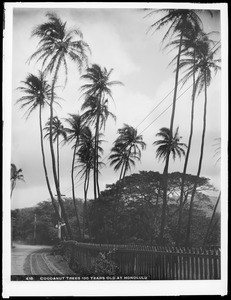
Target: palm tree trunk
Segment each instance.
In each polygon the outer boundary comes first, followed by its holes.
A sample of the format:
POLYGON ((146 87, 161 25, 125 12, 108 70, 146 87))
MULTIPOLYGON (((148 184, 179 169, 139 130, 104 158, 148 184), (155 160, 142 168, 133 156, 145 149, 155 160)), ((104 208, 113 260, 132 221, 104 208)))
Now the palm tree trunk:
MULTIPOLYGON (((164 184, 163 203, 162 207, 161 224, 159 239, 159 243, 162 244, 164 243, 164 238, 163 240, 164 234, 164 229, 166 225, 166 218, 167 198, 168 177, 168 173, 169 161, 170 151, 168 151, 166 159, 166 162, 163 174, 164 184)), ((179 68, 181 52, 182 44, 183 32, 181 32, 179 48, 178 53, 177 61, 177 65, 175 79, 175 85, 174 92, 172 109, 170 125, 170 130, 169 143, 171 142, 172 138, 173 127, 175 114, 176 105, 177 93, 178 82, 179 74, 179 68)))
POLYGON ((174 93, 173 100, 172 111, 170 125, 170 142, 172 138, 173 127, 175 114, 176 105, 177 95, 178 86, 179 70, 181 68, 179 68, 181 52, 182 44, 183 33, 181 32, 179 48, 178 52, 177 63, 176 73, 175 78, 175 82, 174 93))
POLYGON ((99 114, 97 117, 95 133, 95 147, 94 167, 94 195, 95 201, 98 198, 99 194, 98 177, 98 147, 99 129, 99 114))
POLYGON ((75 195, 74 178, 74 169, 75 159, 76 151, 78 143, 78 138, 76 138, 76 140, 73 153, 72 164, 71 173, 72 189, 72 194, 73 202, 75 210, 76 219, 77 225, 77 231, 79 232, 79 236, 81 240, 81 232, 79 219, 78 214, 77 208, 75 200, 75 195))
POLYGON ((125 161, 122 165, 120 174, 119 181, 122 179, 123 179, 122 176, 124 168, 125 163, 125 161))
POLYGON ((164 245, 164 231, 166 223, 166 219, 167 203, 167 195, 168 175, 169 157, 169 153, 166 158, 165 169, 164 167, 163 178, 164 186, 163 196, 163 200, 161 216, 161 221, 160 230, 159 239, 158 239, 160 244, 163 245, 164 245))
POLYGON ((11 192, 10 197, 12 197, 12 194, 14 189, 16 185, 16 181, 14 179, 11 186, 11 192))
POLYGON ((41 118, 42 112, 42 108, 40 104, 39 111, 39 118, 40 136, 40 143, 42 155, 43 166, 44 170, 47 187, 49 192, 54 210, 59 222, 61 222, 61 220, 58 209, 56 205, 55 201, 51 188, 48 176, 46 165, 45 156, 43 140, 43 136, 42 121, 42 116, 41 118))
POLYGON ((208 228, 204 239, 203 246, 205 246, 207 241, 208 237, 211 227, 211 226, 213 222, 216 211, 218 205, 220 200, 221 192, 220 192, 214 208, 213 212, 208 228))
POLYGON ((128 157, 124 165, 124 169, 122 178, 123 182, 127 171, 128 163, 128 161, 129 157, 128 157))
POLYGON ((60 189, 59 187, 57 175, 56 164, 54 150, 53 145, 52 124, 53 126, 53 111, 54 93, 55 83, 56 83, 58 72, 62 57, 62 54, 61 54, 57 63, 57 64, 52 82, 51 91, 50 113, 50 133, 49 137, 50 147, 52 162, 52 168, 54 179, 57 195, 59 204, 61 208, 62 214, 63 217, 66 225, 68 234, 70 239, 72 239, 73 238, 72 233, 68 220, 65 210, 62 198, 61 197, 60 189))
POLYGON ((160 181, 159 183, 158 192, 157 193, 157 197, 155 205, 155 211, 154 215, 155 223, 156 224, 157 219, 158 207, 160 195, 160 181))
POLYGON ((176 246, 178 246, 180 241, 181 232, 182 220, 183 198, 184 190, 184 185, 186 177, 186 173, 187 169, 189 156, 191 148, 191 144, 192 140, 194 126, 194 109, 196 88, 195 83, 195 58, 196 52, 194 48, 194 56, 193 75, 193 88, 192 95, 191 114, 190 134, 191 135, 189 135, 188 146, 185 159, 182 177, 181 188, 180 196, 179 211, 179 216, 178 220, 177 231, 176 246))
POLYGON ((206 71, 204 72, 205 90, 204 110, 203 123, 203 127, 202 136, 201 147, 200 156, 197 174, 195 180, 191 197, 189 212, 189 215, 187 229, 186 241, 185 242, 186 246, 188 246, 189 245, 190 237, 191 226, 192 220, 193 202, 195 197, 198 180, 199 179, 202 165, 204 149, 205 135, 206 130, 206 126, 207 106, 207 84, 206 71))
POLYGON ((84 201, 83 216, 83 240, 85 237, 85 225, 86 221, 87 209, 87 195, 89 180, 89 172, 87 169, 86 171, 84 185, 84 201))
POLYGON ((86 206, 85 215, 86 225, 88 229, 89 237, 91 237, 91 235, 89 223, 88 209, 87 202, 87 196, 89 187, 90 177, 90 169, 88 170, 87 181, 85 195, 86 202, 86 206))
POLYGON ((57 171, 58 183, 60 189, 60 173, 59 158, 59 135, 57 135, 57 171))
POLYGON ((131 154, 131 150, 132 146, 131 145, 128 151, 128 155, 125 163, 124 170, 124 172, 122 178, 124 180, 128 166, 129 162, 130 154, 131 154))

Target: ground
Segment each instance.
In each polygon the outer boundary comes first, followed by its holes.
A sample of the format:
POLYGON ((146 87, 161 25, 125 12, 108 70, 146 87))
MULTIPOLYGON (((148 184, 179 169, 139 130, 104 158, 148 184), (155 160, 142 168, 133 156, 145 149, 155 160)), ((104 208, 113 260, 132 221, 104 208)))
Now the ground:
POLYGON ((74 275, 74 273, 69 267, 66 261, 59 255, 53 255, 51 252, 52 246, 34 245, 28 245, 14 244, 14 247, 11 252, 11 275, 74 275))

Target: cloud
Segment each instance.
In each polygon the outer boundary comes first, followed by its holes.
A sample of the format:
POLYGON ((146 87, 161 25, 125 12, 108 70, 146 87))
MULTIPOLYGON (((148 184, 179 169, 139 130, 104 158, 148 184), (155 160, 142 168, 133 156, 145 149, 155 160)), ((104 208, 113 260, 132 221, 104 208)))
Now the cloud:
POLYGON ((109 69, 114 68, 115 77, 121 78, 121 77, 129 74, 139 70, 137 66, 131 59, 131 58, 124 48, 123 43, 120 37, 115 28, 107 23, 107 24, 102 21, 94 24, 94 26, 90 26, 86 29, 85 38, 90 41, 90 47, 92 48, 92 52, 91 61, 100 65, 104 66, 109 69))

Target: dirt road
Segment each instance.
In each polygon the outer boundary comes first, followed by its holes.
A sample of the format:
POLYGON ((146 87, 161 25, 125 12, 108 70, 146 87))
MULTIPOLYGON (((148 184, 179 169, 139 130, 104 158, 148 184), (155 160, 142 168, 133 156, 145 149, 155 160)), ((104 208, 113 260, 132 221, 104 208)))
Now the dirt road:
POLYGON ((52 247, 49 246, 27 245, 17 245, 12 249, 11 258, 12 258, 11 263, 11 274, 14 275, 74 275, 74 273, 68 266, 66 261, 59 255, 55 255, 55 256, 50 253, 52 247))

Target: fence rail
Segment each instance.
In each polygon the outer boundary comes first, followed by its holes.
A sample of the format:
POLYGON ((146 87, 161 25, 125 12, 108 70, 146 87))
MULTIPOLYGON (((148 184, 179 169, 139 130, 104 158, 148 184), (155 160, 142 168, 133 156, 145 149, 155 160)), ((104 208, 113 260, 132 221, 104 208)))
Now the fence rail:
POLYGON ((206 248, 194 248, 174 247, 154 246, 132 245, 119 245, 97 244, 81 243, 72 241, 68 241, 63 243, 65 255, 71 266, 75 260, 85 269, 89 269, 94 263, 98 254, 101 252, 110 252, 111 259, 115 262, 119 269, 119 274, 127 276, 140 275, 148 276, 149 279, 164 280, 175 280, 173 279, 187 280, 220 279, 220 249, 216 247, 206 248))

